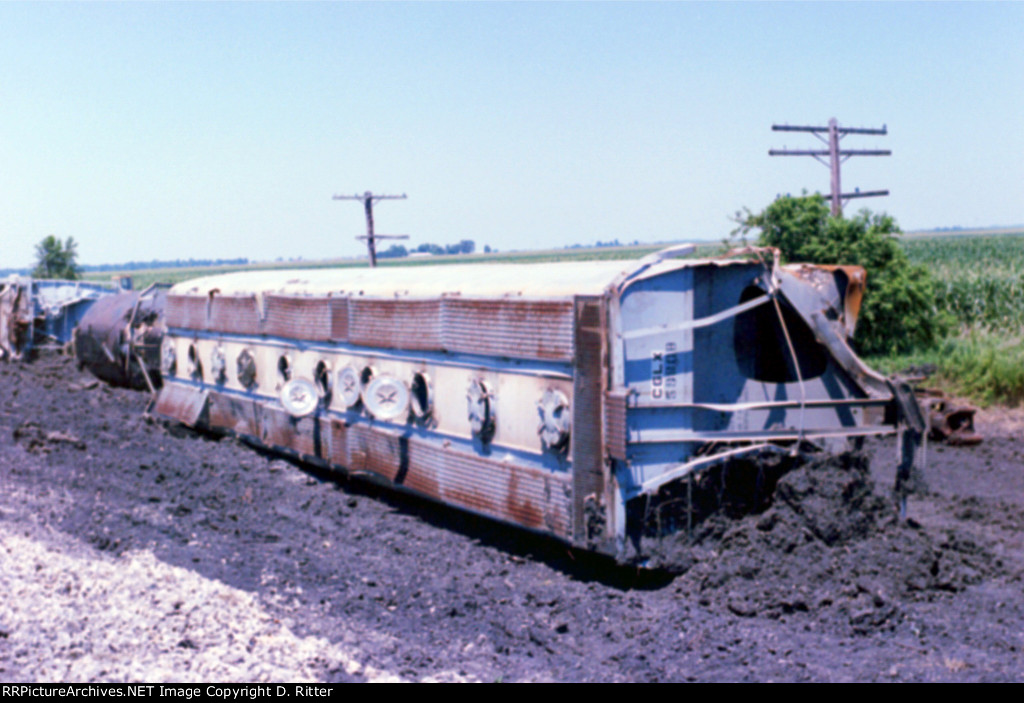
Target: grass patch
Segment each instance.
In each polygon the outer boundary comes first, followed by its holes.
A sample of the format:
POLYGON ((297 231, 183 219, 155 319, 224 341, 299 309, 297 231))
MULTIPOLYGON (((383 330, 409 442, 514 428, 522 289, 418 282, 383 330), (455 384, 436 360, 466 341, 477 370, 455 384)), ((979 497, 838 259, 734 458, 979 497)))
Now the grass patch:
POLYGON ((1018 407, 1024 400, 1024 340, 1020 337, 1007 337, 1002 334, 975 332, 965 337, 946 340, 941 347, 942 357, 938 365, 940 376, 950 384, 958 393, 975 399, 985 406, 997 403, 1018 407))
POLYGON ((944 340, 934 348, 907 354, 868 358, 867 363, 887 375, 930 366, 936 369, 935 374, 926 385, 936 386, 956 396, 966 397, 983 406, 998 404, 1017 406, 1024 404, 1024 338, 1018 335, 1008 335, 1000 331, 974 329, 944 340))

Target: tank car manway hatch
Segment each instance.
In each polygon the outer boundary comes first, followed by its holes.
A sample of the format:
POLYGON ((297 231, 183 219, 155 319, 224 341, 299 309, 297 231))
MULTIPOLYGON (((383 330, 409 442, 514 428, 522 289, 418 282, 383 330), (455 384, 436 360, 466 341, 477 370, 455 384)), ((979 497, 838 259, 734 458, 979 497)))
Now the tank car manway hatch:
POLYGON ((637 506, 676 490, 699 471, 741 457, 900 431, 903 475, 910 469, 924 425, 910 390, 869 370, 848 347, 864 285, 864 271, 856 267, 780 266, 772 250, 745 250, 741 258, 681 259, 693 246, 671 248, 640 261, 506 264, 238 273, 180 283, 169 291, 162 357, 163 386, 150 411, 195 427, 228 433, 350 473, 369 476, 464 509, 555 536, 578 546, 641 562, 652 543, 637 506))

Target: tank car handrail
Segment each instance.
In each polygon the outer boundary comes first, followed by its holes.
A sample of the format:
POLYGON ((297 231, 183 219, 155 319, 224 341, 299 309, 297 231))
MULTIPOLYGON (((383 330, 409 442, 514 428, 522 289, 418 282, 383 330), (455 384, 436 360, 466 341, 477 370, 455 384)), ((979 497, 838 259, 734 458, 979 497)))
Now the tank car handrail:
POLYGON ((776 445, 767 443, 763 443, 721 452, 711 456, 698 458, 680 465, 673 469, 647 480, 638 487, 637 495, 654 495, 663 486, 678 480, 684 479, 700 470, 710 468, 717 465, 752 454, 764 452, 779 454, 786 454, 790 451, 776 445))
POLYGON ((869 436, 882 436, 897 433, 900 429, 893 425, 875 425, 854 427, 823 429, 807 429, 801 434, 798 430, 722 431, 701 431, 670 429, 627 430, 628 443, 642 445, 687 442, 703 442, 714 441, 719 442, 768 441, 794 441, 801 439, 856 437, 869 436))
POLYGON ((773 401, 754 401, 734 403, 716 403, 657 401, 645 400, 631 396, 632 400, 627 400, 627 408, 685 408, 704 409, 712 411, 727 412, 755 409, 790 408, 796 408, 803 404, 809 407, 830 407, 853 406, 878 407, 888 405, 892 400, 888 398, 871 398, 811 399, 805 401, 797 400, 773 401))

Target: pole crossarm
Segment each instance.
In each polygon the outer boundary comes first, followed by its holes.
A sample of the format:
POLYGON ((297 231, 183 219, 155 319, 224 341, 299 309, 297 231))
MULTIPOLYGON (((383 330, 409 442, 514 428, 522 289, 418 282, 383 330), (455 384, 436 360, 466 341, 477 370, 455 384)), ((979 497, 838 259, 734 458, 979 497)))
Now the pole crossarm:
MULTIPOLYGON (((829 132, 829 127, 809 126, 772 125, 772 131, 779 131, 802 132, 825 133, 829 132)), ((859 128, 837 127, 836 132, 842 134, 887 135, 887 126, 880 128, 859 128)))
MULTIPOLYGON (((770 156, 831 156, 831 150, 780 150, 772 149, 768 151, 770 156)), ((892 154, 891 150, 840 150, 835 153, 839 156, 889 156, 892 154)))
POLYGON ((874 197, 885 196, 889 195, 889 191, 887 190, 861 191, 850 193, 842 193, 841 198, 845 200, 857 198, 874 197))
POLYGON ((363 194, 349 195, 334 195, 331 199, 338 200, 354 200, 365 201, 368 199, 374 200, 391 199, 407 199, 407 194, 395 195, 379 195, 368 192, 363 194))
POLYGON ((367 234, 355 237, 359 239, 366 240, 371 268, 376 266, 376 253, 375 240, 380 239, 407 239, 409 235, 380 235, 374 233, 373 208, 373 202, 382 200, 407 199, 407 194, 396 195, 388 194, 373 194, 369 190, 360 195, 333 195, 332 200, 357 200, 363 202, 367 221, 367 234))
POLYGON ((857 192, 850 194, 842 194, 841 189, 840 164, 853 156, 891 156, 891 150, 875 149, 839 149, 839 141, 848 134, 869 135, 887 135, 887 128, 884 124, 881 128, 862 128, 840 127, 836 119, 832 118, 826 126, 786 125, 772 124, 772 131, 810 133, 829 147, 825 149, 769 149, 769 156, 811 156, 829 168, 831 173, 831 214, 835 217, 841 216, 843 199, 888 195, 888 190, 857 192))

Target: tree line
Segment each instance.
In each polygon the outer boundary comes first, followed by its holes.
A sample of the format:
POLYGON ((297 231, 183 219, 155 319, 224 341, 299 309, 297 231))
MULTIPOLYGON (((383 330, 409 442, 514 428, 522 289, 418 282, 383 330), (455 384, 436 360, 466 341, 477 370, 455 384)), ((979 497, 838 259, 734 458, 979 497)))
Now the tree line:
POLYGON ((169 260, 134 261, 115 264, 81 265, 77 263, 78 245, 72 236, 62 240, 50 234, 36 245, 36 265, 33 269, 21 268, 0 269, 0 276, 6 276, 11 274, 30 275, 36 278, 76 280, 85 272, 115 272, 153 269, 245 265, 249 264, 249 259, 244 257, 228 259, 198 259, 194 258, 169 260))
MULTIPOLYGON (((386 250, 377 253, 378 258, 399 258, 408 256, 414 253, 422 253, 434 255, 445 255, 472 254, 475 250, 475 244, 473 240, 464 239, 454 244, 442 245, 427 243, 422 244, 411 250, 400 244, 393 244, 386 250)), ((485 247, 485 252, 489 252, 489 247, 485 247)))

